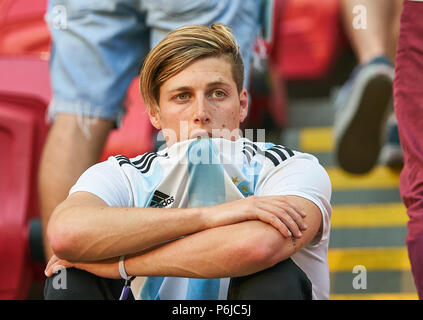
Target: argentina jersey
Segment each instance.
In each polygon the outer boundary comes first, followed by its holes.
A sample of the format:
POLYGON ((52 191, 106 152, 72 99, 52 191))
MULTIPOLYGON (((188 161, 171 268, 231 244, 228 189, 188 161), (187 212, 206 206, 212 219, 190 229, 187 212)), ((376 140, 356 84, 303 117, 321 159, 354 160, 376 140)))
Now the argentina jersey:
MULTIPOLYGON (((244 138, 233 141, 217 138, 198 138, 177 143, 161 151, 148 153, 129 159, 123 156, 110 157, 108 161, 117 162, 130 185, 134 206, 139 207, 170 208, 183 208, 216 205, 254 195, 256 191, 274 169, 288 159, 295 156, 298 152, 270 143, 256 143, 244 138)), ((181 300, 226 299, 229 283, 229 278, 217 279, 207 279, 172 277, 147 277, 141 290, 134 293, 137 299, 176 299, 181 300)))

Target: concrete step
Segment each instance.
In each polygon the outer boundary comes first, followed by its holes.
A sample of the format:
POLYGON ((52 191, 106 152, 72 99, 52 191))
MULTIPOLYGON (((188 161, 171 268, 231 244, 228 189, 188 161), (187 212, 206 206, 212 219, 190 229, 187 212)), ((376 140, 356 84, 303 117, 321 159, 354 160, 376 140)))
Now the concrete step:
POLYGON ((405 247, 405 238, 407 234, 407 229, 406 225, 401 227, 365 228, 332 228, 330 238, 329 248, 339 249, 348 248, 382 247, 405 247))
POLYGON ((392 293, 367 294, 366 293, 352 294, 334 294, 330 296, 330 300, 418 300, 418 295, 414 292, 407 293, 409 292, 394 292, 392 293))
POLYGON ((411 270, 410 263, 408 257, 407 249, 404 247, 367 247, 363 248, 330 248, 328 254, 329 268, 330 272, 352 272, 353 268, 358 265, 365 266, 368 271, 372 270, 373 271, 406 271, 411 270))
POLYGON ((383 166, 379 163, 372 171, 363 175, 349 174, 338 167, 334 152, 335 145, 332 128, 335 111, 330 97, 314 99, 300 99, 290 102, 289 115, 289 124, 280 135, 280 143, 292 149, 313 154, 326 169, 332 182, 332 197, 331 202, 333 209, 331 221, 331 231, 328 255, 331 280, 331 299, 338 300, 411 300, 418 299, 405 244, 408 217, 398 189, 400 171, 383 166), (365 266, 367 275, 367 287, 364 291, 355 289, 351 282, 357 274, 352 271, 357 265, 365 266))
POLYGON ((334 205, 332 209, 331 226, 332 230, 340 228, 354 228, 375 227, 379 228, 386 227, 405 227, 408 220, 408 217, 406 213, 406 209, 403 203, 397 202, 399 203, 368 204, 346 205, 334 205))
POLYGON ((362 274, 363 270, 354 272, 340 272, 331 274, 331 288, 332 298, 342 295, 352 296, 348 298, 353 299, 362 295, 368 296, 370 295, 379 295, 386 294, 393 295, 402 292, 415 295, 416 293, 413 276, 410 271, 371 271, 367 270, 365 274, 365 282, 366 286, 358 289, 353 282, 357 275, 362 274))
POLYGON ((397 186, 387 189, 362 189, 364 190, 357 189, 352 191, 350 190, 333 190, 332 192, 331 205, 340 205, 361 204, 365 205, 370 204, 379 204, 395 202, 401 202, 401 197, 397 186))

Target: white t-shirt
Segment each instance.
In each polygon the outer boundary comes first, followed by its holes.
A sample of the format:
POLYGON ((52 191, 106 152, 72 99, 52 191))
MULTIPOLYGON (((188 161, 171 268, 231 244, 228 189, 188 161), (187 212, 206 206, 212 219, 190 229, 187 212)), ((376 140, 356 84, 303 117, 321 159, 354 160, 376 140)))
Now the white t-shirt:
MULTIPOLYGON (((293 195, 305 198, 313 202, 321 210, 323 227, 321 232, 306 246, 290 257, 305 272, 312 284, 312 299, 329 299, 329 273, 327 256, 329 240, 331 208, 330 204, 331 190, 331 183, 325 170, 314 156, 269 143, 254 143, 243 137, 235 141, 214 138, 190 139, 179 143, 156 153, 152 152, 129 159, 123 156, 115 156, 88 169, 71 189, 69 195, 80 190, 92 193, 104 200, 109 206, 132 207, 143 207, 182 208, 214 205, 254 195, 293 195)), ((216 279, 193 279, 177 277, 148 277, 141 291, 135 294, 135 298, 148 299, 226 299, 230 278, 216 279)))

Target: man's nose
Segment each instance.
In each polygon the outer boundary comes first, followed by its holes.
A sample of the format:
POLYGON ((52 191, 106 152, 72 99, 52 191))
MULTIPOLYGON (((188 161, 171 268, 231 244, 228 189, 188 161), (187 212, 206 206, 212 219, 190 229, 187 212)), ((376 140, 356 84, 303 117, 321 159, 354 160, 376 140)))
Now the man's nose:
POLYGON ((195 102, 194 118, 194 122, 197 124, 206 124, 210 122, 210 118, 207 98, 204 96, 198 96, 195 102))

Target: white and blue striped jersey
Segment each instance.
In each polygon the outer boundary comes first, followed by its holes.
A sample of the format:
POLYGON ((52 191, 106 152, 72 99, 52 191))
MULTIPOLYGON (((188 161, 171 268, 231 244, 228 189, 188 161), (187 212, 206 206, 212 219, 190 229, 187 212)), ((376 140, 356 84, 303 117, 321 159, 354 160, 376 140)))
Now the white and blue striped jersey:
MULTIPOLYGON (((158 152, 150 152, 130 159, 121 155, 113 157, 88 169, 71 189, 70 194, 79 191, 91 192, 102 199, 110 206, 137 207, 181 208, 216 205, 254 195, 294 195, 303 197, 315 203, 322 213, 323 228, 311 243, 290 257, 305 272, 311 281, 314 299, 329 299, 329 274, 327 258, 330 224, 331 208, 330 204, 331 186, 327 173, 314 156, 270 143, 259 143, 243 138, 234 141, 218 138, 199 138, 180 142, 158 152)), ((136 298, 145 299, 226 299, 230 278, 218 279, 195 279, 176 277, 148 277, 140 291, 134 293, 136 298)))

